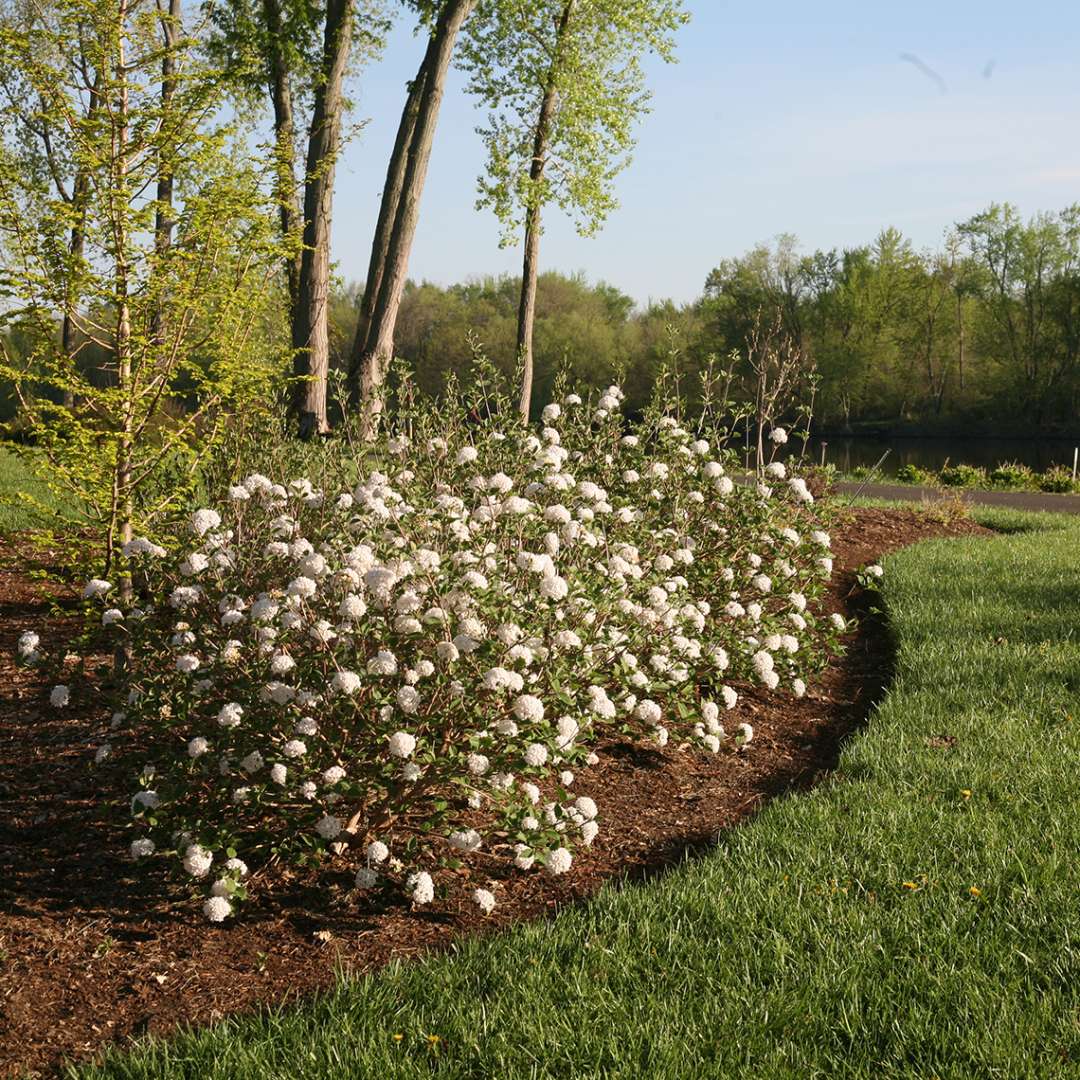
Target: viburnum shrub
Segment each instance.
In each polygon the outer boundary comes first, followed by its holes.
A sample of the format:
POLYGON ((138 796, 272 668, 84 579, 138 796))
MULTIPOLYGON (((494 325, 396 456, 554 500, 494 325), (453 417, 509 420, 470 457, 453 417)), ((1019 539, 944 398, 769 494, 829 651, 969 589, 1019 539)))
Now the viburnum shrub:
MULTIPOLYGON (((832 567, 828 536, 804 482, 773 462, 748 484, 733 483, 727 452, 655 409, 633 425, 620 413, 621 392, 612 386, 591 405, 572 394, 545 409, 540 433, 502 415, 480 417, 446 407, 404 410, 376 451, 359 450, 349 490, 319 490, 308 478, 279 483, 256 472, 230 487, 218 504, 195 511, 181 549, 169 552, 142 538, 127 544, 137 607, 112 607, 109 582, 93 581, 85 588, 108 635, 127 645, 113 738, 137 747, 141 769, 132 800, 133 855, 169 861, 206 886, 205 915, 219 922, 244 898, 247 866, 320 860, 349 870, 359 890, 398 888, 419 905, 433 900, 438 866, 497 859, 562 874, 600 829, 602 809, 574 792, 575 774, 597 761, 592 749, 605 736, 680 743, 712 752, 742 750, 754 735, 749 724, 737 724, 738 685, 755 683, 799 697, 838 646, 845 621, 820 609, 832 567)), ((68 707, 80 688, 60 685, 51 692, 55 707, 68 707)), ((479 888, 472 898, 487 913, 495 896, 479 888)), ((21 643, 24 660, 40 656, 37 640, 21 643)))

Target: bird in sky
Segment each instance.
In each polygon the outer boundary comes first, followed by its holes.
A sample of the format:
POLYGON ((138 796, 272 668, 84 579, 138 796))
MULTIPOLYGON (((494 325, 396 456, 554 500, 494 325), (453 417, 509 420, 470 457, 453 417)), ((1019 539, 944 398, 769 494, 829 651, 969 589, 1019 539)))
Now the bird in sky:
POLYGON ((939 74, 915 54, 906 52, 900 54, 900 60, 910 64, 934 82, 938 88, 939 92, 943 95, 947 94, 948 90, 945 81, 940 74, 939 74))

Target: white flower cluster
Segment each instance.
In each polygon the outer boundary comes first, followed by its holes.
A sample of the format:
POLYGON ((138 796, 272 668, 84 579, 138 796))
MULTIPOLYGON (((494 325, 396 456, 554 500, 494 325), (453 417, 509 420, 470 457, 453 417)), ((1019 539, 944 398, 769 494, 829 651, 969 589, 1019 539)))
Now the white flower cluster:
MULTIPOLYGON (((283 484, 257 473, 232 486, 220 507, 199 509, 188 519, 188 540, 170 555, 148 541, 132 541, 128 557, 141 560, 139 618, 117 609, 105 627, 122 624, 132 651, 121 724, 151 732, 152 754, 133 802, 137 831, 133 856, 174 855, 189 876, 211 882, 205 916, 221 922, 243 897, 242 872, 228 862, 218 878, 210 871, 235 850, 251 863, 312 853, 352 862, 358 890, 396 885, 417 905, 434 901, 437 863, 478 852, 561 875, 600 832, 602 814, 592 799, 570 793, 576 774, 597 760, 592 745, 618 727, 663 745, 673 734, 707 751, 744 750, 754 731, 736 722, 729 737, 718 717, 738 708, 739 687, 756 683, 801 696, 845 625, 818 611, 831 564, 829 541, 801 480, 773 467, 778 490, 732 483, 727 453, 669 417, 651 413, 633 429, 620 412, 623 392, 612 386, 591 406, 574 394, 545 408, 540 433, 493 419, 470 423, 431 411, 390 435, 378 462, 365 455, 358 482, 325 490, 306 477, 283 484)), ((483 913, 493 910, 494 895, 481 888, 471 894, 483 913)), ((96 579, 84 595, 103 601, 111 586, 96 579)), ((36 655, 38 640, 24 635, 19 652, 36 655)), ((51 700, 63 708, 72 692, 58 685, 51 700)))

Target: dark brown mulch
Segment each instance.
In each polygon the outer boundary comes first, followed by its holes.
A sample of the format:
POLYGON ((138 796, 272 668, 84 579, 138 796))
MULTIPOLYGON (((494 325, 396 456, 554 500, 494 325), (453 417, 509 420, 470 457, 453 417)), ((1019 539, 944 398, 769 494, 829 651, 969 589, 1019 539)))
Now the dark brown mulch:
POLYGON ((712 844, 718 831, 737 823, 775 794, 807 787, 835 766, 842 739, 865 720, 890 677, 891 653, 887 633, 854 580, 853 570, 902 545, 930 537, 984 532, 970 521, 937 522, 912 511, 859 509, 833 534, 836 563, 832 603, 861 621, 846 654, 800 702, 745 690, 734 720, 752 722, 756 735, 747 753, 711 755, 670 746, 661 751, 617 743, 601 746, 599 765, 582 773, 574 790, 594 796, 601 808, 601 833, 592 850, 576 859, 572 872, 556 879, 539 871, 498 877, 488 885, 499 898, 495 913, 486 919, 464 898, 418 914, 401 905, 365 911, 347 899, 327 909, 325 893, 312 897, 302 881, 244 908, 240 922, 209 928, 186 892, 133 872, 123 831, 102 810, 101 771, 91 768, 92 748, 100 739, 100 718, 51 711, 39 676, 15 669, 11 659, 19 632, 33 628, 47 641, 70 631, 71 623, 50 614, 40 586, 25 575, 12 548, 0 552, 0 919, 0 1073, 31 1069, 49 1075, 63 1059, 87 1057, 107 1043, 146 1032, 165 1033, 181 1022, 202 1022, 329 986, 338 965, 360 973, 390 959, 444 946, 457 936, 545 915, 594 893, 606 879, 651 875, 712 844))

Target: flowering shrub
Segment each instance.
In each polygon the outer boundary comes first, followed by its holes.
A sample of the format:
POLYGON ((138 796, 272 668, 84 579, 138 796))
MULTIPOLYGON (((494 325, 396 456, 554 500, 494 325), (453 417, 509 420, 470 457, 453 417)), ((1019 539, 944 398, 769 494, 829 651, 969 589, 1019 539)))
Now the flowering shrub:
MULTIPOLYGON (((497 858, 562 874, 601 828, 602 807, 574 793, 575 773, 597 760, 591 748, 604 735, 688 743, 710 752, 742 749, 753 737, 751 725, 723 723, 745 682, 802 696, 846 627, 818 610, 833 561, 810 491, 778 461, 765 467, 757 484, 734 484, 725 452, 656 412, 633 427, 620 415, 620 390, 611 387, 593 406, 572 395, 545 408, 540 435, 518 424, 417 411, 404 414, 377 454, 359 458, 349 490, 320 490, 307 478, 280 484, 256 473, 231 487, 221 505, 192 514, 188 539, 172 554, 141 538, 126 547, 136 584, 134 606, 114 607, 109 582, 92 581, 85 596, 101 607, 103 632, 127 643, 130 657, 113 725, 117 741, 130 734, 145 760, 132 801, 134 858, 167 858, 206 888, 205 916, 221 922, 243 898, 248 865, 330 858, 348 867, 360 891, 396 885, 418 905, 434 900, 438 864, 497 858)), ((62 686, 52 692, 53 706, 66 708, 78 689, 62 686)), ((494 894, 478 888, 472 898, 485 914, 495 904, 494 894)), ((25 660, 40 659, 39 641, 19 644, 25 660)))

